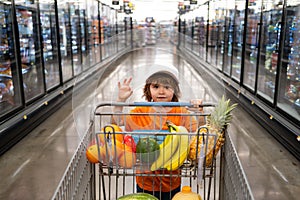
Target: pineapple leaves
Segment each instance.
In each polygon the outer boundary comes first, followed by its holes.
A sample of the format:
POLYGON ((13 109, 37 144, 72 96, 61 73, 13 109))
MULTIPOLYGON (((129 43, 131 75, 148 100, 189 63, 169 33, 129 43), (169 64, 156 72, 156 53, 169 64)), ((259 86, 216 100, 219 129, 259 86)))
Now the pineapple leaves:
POLYGON ((211 114, 208 118, 207 120, 209 125, 214 129, 219 131, 223 131, 228 126, 232 119, 232 111, 236 108, 237 104, 236 103, 231 105, 230 100, 231 99, 226 100, 224 94, 220 100, 219 100, 211 114))

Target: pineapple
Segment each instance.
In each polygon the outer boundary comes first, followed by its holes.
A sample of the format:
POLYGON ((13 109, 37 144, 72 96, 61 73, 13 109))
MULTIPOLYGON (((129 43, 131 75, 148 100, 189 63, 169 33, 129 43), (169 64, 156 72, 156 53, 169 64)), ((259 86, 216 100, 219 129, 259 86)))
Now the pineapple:
POLYGON ((203 140, 207 143, 207 147, 203 145, 205 153, 206 157, 206 166, 210 166, 214 157, 215 157, 223 144, 225 140, 224 135, 225 131, 227 127, 230 124, 232 117, 231 111, 238 105, 236 104, 230 105, 230 100, 225 100, 224 95, 222 97, 218 102, 211 114, 207 118, 207 125, 206 123, 207 128, 200 128, 200 135, 207 134, 208 130, 210 134, 216 134, 216 136, 210 136, 204 138, 201 136, 198 137, 198 145, 197 142, 197 136, 193 136, 190 144, 190 148, 189 159, 197 162, 197 158, 196 153, 198 147, 198 155, 199 155, 203 140))

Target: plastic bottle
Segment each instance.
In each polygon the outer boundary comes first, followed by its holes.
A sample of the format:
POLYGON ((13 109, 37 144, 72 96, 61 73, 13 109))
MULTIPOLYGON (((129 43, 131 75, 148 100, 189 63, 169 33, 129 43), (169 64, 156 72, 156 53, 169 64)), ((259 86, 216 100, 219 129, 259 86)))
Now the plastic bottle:
POLYGON ((196 193, 191 191, 191 187, 187 186, 183 186, 181 192, 176 193, 176 195, 171 199, 174 200, 202 200, 201 196, 200 195, 196 193))

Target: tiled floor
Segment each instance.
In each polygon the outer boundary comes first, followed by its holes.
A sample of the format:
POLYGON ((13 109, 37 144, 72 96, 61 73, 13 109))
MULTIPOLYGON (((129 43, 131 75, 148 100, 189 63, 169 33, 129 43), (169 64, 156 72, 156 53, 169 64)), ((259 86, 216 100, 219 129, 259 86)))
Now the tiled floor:
MULTIPOLYGON (((144 75, 147 70, 146 66, 150 66, 155 63, 166 65, 171 64, 179 68, 183 94, 181 101, 186 101, 192 98, 202 98, 206 101, 212 101, 217 97, 212 88, 203 81, 203 77, 196 73, 188 63, 181 58, 174 56, 177 52, 173 49, 165 50, 166 46, 158 49, 153 47, 130 53, 122 62, 111 68, 104 69, 102 76, 87 88, 76 94, 71 101, 62 106, 59 110, 6 153, 0 157, 0 199, 42 200, 51 198, 82 136, 88 125, 90 114, 97 102, 115 100, 117 81, 133 75, 133 82, 134 94, 129 101, 139 101, 141 97, 141 90, 145 79, 144 75)), ((300 190, 300 163, 288 152, 265 130, 240 107, 234 113, 234 117, 229 131, 251 187, 255 199, 262 200, 270 199, 291 200, 299 198, 300 190)))

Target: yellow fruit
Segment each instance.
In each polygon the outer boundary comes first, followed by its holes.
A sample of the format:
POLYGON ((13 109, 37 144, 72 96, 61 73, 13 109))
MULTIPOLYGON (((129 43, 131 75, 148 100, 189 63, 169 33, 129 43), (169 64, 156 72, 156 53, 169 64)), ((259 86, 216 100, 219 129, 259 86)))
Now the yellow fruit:
POLYGON ((116 142, 112 141, 110 146, 108 143, 104 143, 102 147, 109 152, 107 154, 111 159, 112 157, 114 161, 119 157, 124 150, 124 144, 121 142, 117 140, 115 141, 116 142))
POLYGON ((224 143, 225 139, 223 134, 218 132, 212 131, 212 129, 210 129, 211 131, 211 135, 207 136, 206 137, 207 131, 207 129, 201 129, 199 133, 204 134, 205 139, 203 135, 199 135, 198 138, 198 144, 197 141, 197 136, 193 136, 191 140, 190 147, 190 151, 188 156, 189 160, 198 162, 197 161, 198 156, 200 156, 200 151, 203 151, 205 155, 206 159, 206 165, 207 167, 211 166, 213 160, 217 155, 219 151, 224 143), (203 144, 203 140, 204 138, 206 144, 203 144), (213 134, 217 134, 214 137, 213 134), (196 152, 198 152, 198 155, 196 155, 196 152))
POLYGON ((109 136, 111 140, 115 140, 114 139, 113 133, 119 133, 121 134, 115 134, 115 139, 121 142, 123 142, 124 135, 120 133, 120 132, 124 132, 123 131, 118 125, 112 124, 110 124, 106 126, 101 129, 101 133, 99 135, 98 133, 98 138, 100 142, 100 143, 104 144, 106 140, 104 139, 105 135, 106 137, 109 136))
POLYGON ((118 160, 119 165, 124 168, 132 168, 136 163, 136 154, 131 151, 131 148, 129 148, 126 150, 122 152, 118 160))
POLYGON ((86 151, 86 156, 88 160, 92 163, 97 163, 101 162, 107 164, 108 164, 110 160, 113 161, 114 164, 118 164, 122 167, 127 168, 132 168, 134 164, 135 166, 136 160, 136 154, 133 152, 131 147, 117 140, 115 141, 111 141, 111 143, 105 143, 100 146, 96 145, 98 144, 93 144, 88 147, 86 151), (99 152, 98 150, 99 147, 99 152))
POLYGON ((98 149, 97 145, 94 144, 94 145, 89 146, 86 151, 86 156, 88 160, 92 163, 99 163, 98 149))

